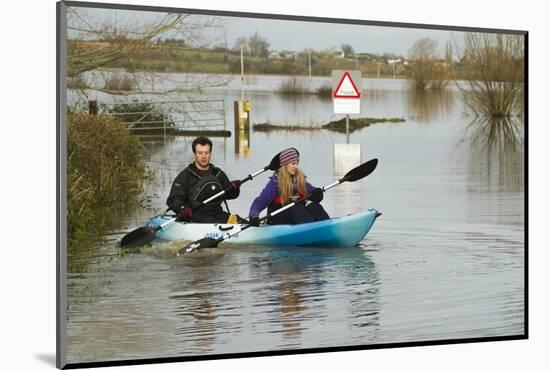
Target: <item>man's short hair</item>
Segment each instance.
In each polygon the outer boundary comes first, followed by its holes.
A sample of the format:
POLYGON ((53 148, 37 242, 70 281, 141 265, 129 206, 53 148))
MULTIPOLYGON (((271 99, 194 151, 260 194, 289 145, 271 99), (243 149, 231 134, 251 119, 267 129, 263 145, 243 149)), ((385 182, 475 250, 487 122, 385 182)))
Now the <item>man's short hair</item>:
POLYGON ((192 142, 192 147, 193 153, 195 153, 196 147, 196 145, 200 144, 201 145, 209 145, 210 147, 210 151, 212 151, 212 149, 213 145, 211 140, 206 137, 202 136, 198 137, 192 142))

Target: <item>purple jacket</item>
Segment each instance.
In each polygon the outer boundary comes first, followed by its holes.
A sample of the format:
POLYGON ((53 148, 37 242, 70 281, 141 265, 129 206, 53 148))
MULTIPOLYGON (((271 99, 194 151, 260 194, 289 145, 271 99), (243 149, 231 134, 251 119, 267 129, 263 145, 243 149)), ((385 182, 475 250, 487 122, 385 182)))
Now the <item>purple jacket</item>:
MULTIPOLYGON (((278 180, 276 175, 270 177, 268 182, 260 194, 253 202, 250 208, 249 217, 258 217, 262 210, 263 210, 269 206, 279 194, 278 185, 278 180)), ((310 184, 311 183, 306 182, 306 185, 309 195, 315 187, 310 184)))

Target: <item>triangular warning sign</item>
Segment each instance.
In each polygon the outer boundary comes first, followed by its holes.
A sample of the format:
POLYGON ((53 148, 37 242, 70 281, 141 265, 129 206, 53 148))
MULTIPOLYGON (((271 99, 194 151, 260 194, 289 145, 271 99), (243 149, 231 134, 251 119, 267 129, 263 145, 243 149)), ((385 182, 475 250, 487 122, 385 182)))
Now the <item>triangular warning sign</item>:
POLYGON ((334 92, 332 97, 339 98, 360 98, 361 95, 351 77, 348 71, 346 71, 334 92))

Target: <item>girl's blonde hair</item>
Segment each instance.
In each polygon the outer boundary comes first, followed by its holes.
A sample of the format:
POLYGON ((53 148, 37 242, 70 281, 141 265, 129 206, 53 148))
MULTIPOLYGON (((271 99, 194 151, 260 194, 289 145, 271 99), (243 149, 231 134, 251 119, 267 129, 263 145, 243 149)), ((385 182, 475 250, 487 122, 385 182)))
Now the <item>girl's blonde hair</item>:
MULTIPOLYGON (((283 204, 288 203, 291 195, 292 195, 292 181, 291 176, 286 169, 286 165, 277 170, 278 185, 279 189, 279 194, 281 198, 283 204)), ((305 197, 309 196, 308 195, 305 176, 303 172, 298 168, 295 176, 297 179, 297 191, 301 193, 305 197)))

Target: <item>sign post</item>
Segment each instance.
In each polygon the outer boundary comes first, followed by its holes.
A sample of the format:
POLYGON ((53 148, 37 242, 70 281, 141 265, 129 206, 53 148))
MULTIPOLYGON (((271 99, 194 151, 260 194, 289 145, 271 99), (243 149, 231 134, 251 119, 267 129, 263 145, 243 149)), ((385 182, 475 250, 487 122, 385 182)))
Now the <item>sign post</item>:
POLYGON ((349 114, 346 114, 346 144, 349 144, 349 114))
POLYGON ((360 114, 361 82, 361 71, 354 71, 332 70, 333 84, 333 106, 335 114, 346 114, 346 143, 349 143, 349 114, 360 114))
POLYGON ((334 114, 345 114, 346 120, 346 144, 335 144, 334 151, 334 171, 336 175, 342 175, 355 166, 361 163, 361 144, 350 144, 349 122, 350 114, 361 114, 361 108, 360 104, 361 96, 361 71, 332 70, 332 91, 334 114))

